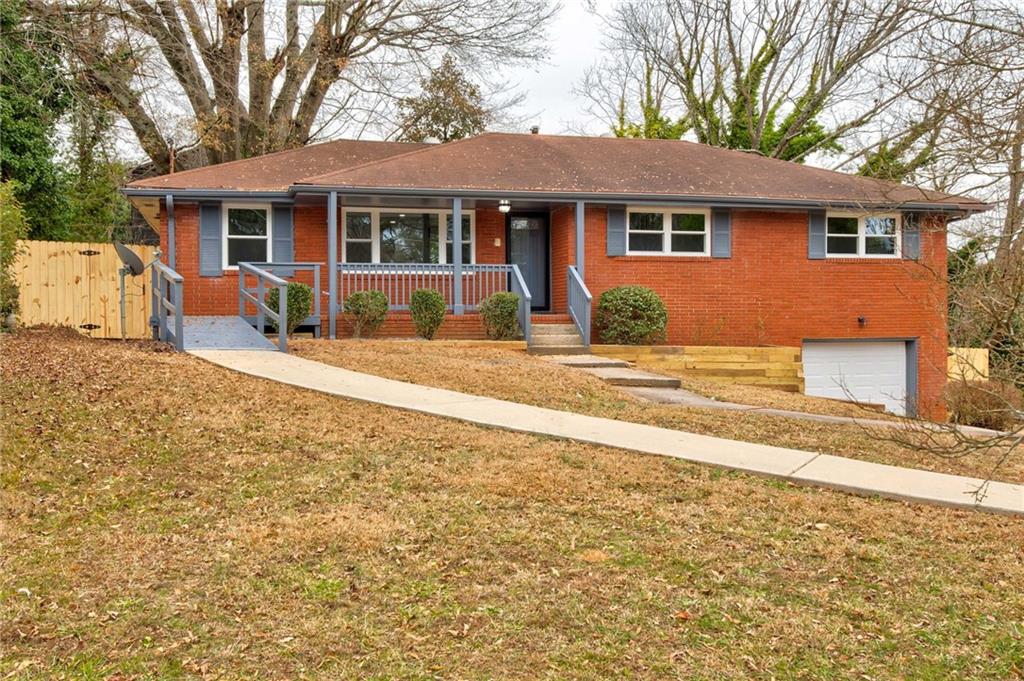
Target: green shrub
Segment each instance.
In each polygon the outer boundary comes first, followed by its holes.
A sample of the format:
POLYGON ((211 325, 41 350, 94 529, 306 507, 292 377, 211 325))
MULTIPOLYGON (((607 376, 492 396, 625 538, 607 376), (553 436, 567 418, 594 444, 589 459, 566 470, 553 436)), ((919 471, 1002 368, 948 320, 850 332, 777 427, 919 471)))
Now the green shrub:
POLYGON ((418 289, 412 293, 410 301, 410 312, 417 335, 426 339, 432 339, 443 322, 446 311, 445 301, 441 293, 432 289, 418 289))
POLYGON ((385 321, 388 309, 388 298, 382 291, 370 290, 356 292, 345 298, 343 306, 344 311, 353 327, 353 334, 355 338, 361 338, 363 334, 372 335, 385 321))
MULTIPOLYGON (((286 322, 288 335, 292 334, 309 315, 312 307, 313 289, 308 285, 296 282, 289 282, 287 286, 287 317, 286 322)), ((279 312, 279 288, 273 287, 267 295, 267 306, 275 312, 279 312)), ((276 325, 271 322, 270 326, 276 330, 276 325)))
POLYGON ((488 338, 499 340, 507 340, 519 337, 522 333, 518 321, 519 296, 510 292, 497 292, 484 299, 479 306, 479 311, 483 320, 488 338))
POLYGON ((993 380, 983 381, 951 381, 947 386, 945 395, 950 421, 958 424, 998 430, 1010 430, 1020 426, 1020 414, 1024 407, 1024 394, 1011 383, 993 380))
POLYGON ((15 196, 15 186, 13 182, 0 182, 0 316, 5 317, 9 314, 17 314, 19 310, 19 292, 15 281, 13 265, 18 251, 18 240, 26 237, 28 233, 28 226, 22 206, 15 196))
POLYGON ((655 292, 642 286, 622 286, 607 290, 600 297, 595 316, 595 324, 604 342, 618 344, 645 344, 658 342, 664 339, 668 319, 667 310, 663 302, 655 292))

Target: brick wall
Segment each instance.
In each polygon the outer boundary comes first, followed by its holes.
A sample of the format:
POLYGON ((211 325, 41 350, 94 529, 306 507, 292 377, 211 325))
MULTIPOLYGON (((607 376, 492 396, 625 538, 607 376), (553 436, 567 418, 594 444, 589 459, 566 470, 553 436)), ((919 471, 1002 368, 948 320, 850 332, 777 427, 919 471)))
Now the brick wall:
POLYGON ((800 346, 804 339, 845 338, 919 338, 919 401, 922 414, 942 418, 941 398, 946 376, 946 233, 942 223, 931 223, 923 227, 921 261, 894 259, 842 259, 810 260, 807 256, 807 213, 733 211, 732 258, 641 256, 606 256, 606 208, 588 205, 586 216, 586 246, 585 277, 596 303, 603 290, 622 284, 639 284, 655 290, 667 304, 669 314, 668 343, 675 345, 767 345, 800 346), (862 327, 857 321, 862 315, 866 321, 862 327))
MULTIPOLYGON (((733 258, 630 256, 609 258, 606 254, 606 209, 601 206, 588 206, 585 217, 586 241, 585 279, 596 300, 605 289, 627 283, 644 285, 657 291, 669 308, 668 343, 679 345, 770 345, 799 346, 805 338, 919 338, 920 405, 923 414, 941 418, 940 398, 946 376, 946 252, 944 227, 935 223, 923 229, 921 261, 854 259, 808 260, 806 212, 735 211, 733 215, 733 258), (857 320, 861 315, 867 320, 862 327, 857 320)), ((185 278, 185 310, 187 314, 235 314, 237 310, 237 272, 227 272, 221 277, 198 276, 198 206, 181 202, 176 205, 177 231, 177 269, 185 278)), ((573 207, 555 207, 551 216, 552 310, 566 311, 565 270, 575 260, 573 207)), ((296 260, 326 262, 326 207, 297 206, 294 212, 296 260)), ((476 262, 496 263, 505 262, 505 216, 494 209, 476 212, 476 262)), ((162 215, 161 245, 166 253, 166 217, 162 215)), ((454 328, 450 331, 460 336, 471 333, 468 327, 454 328)), ((405 329, 405 320, 394 320, 395 332, 405 329)))

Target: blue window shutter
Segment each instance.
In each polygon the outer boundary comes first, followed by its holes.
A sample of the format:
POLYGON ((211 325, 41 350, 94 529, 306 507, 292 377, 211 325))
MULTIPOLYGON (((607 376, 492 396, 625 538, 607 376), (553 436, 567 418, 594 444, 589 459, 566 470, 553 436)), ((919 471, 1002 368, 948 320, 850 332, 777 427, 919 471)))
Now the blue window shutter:
POLYGON ((916 213, 904 213, 902 217, 902 257, 909 259, 918 260, 920 257, 920 216, 916 213))
POLYGON ((199 205, 199 275, 204 276, 221 276, 223 272, 222 247, 222 224, 221 205, 217 203, 204 203, 199 205))
POLYGON ((826 256, 827 239, 826 234, 826 214, 824 210, 809 210, 808 233, 808 259, 824 259, 826 256))
MULTIPOLYGON (((271 262, 294 262, 294 237, 293 210, 291 206, 273 206, 272 227, 272 249, 271 262)), ((279 276, 293 276, 295 270, 289 269, 278 269, 273 272, 279 276)))
POLYGON ((711 255, 715 258, 731 258, 731 210, 726 208, 716 208, 711 210, 711 255))
POLYGON ((627 248, 626 221, 626 210, 624 206, 609 206, 607 216, 607 243, 606 248, 608 256, 621 256, 626 254, 627 248))

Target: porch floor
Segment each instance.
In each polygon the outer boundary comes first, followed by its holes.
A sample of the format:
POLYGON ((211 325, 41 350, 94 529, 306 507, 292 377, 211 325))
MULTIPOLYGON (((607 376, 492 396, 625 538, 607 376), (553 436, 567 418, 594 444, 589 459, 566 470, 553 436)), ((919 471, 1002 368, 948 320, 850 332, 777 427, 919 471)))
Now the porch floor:
POLYGON ((187 315, 183 317, 184 335, 184 347, 185 351, 198 350, 261 350, 276 351, 278 346, 259 333, 249 323, 237 316, 193 316, 187 315))

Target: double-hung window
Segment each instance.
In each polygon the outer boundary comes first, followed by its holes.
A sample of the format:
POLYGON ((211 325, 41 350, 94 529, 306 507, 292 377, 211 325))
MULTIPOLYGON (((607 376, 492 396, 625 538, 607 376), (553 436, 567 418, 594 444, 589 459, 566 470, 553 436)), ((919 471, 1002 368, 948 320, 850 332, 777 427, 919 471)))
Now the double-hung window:
POLYGON ((628 253, 634 255, 708 255, 709 241, 708 237, 709 213, 705 210, 681 210, 632 208, 627 211, 627 225, 628 253))
MULTIPOLYGON (((349 263, 452 263, 452 216, 450 211, 414 209, 409 210, 365 208, 345 208, 344 213, 344 226, 342 260, 349 263)), ((474 212, 462 211, 462 263, 469 264, 473 262, 474 246, 474 212)))
POLYGON ((900 251, 901 227, 899 214, 878 214, 828 213, 826 220, 826 254, 830 257, 847 257, 890 258, 899 257, 900 251))
POLYGON ((271 245, 272 221, 269 206, 260 204, 226 204, 223 210, 223 268, 228 269, 236 269, 239 262, 269 262, 271 258, 271 245))

